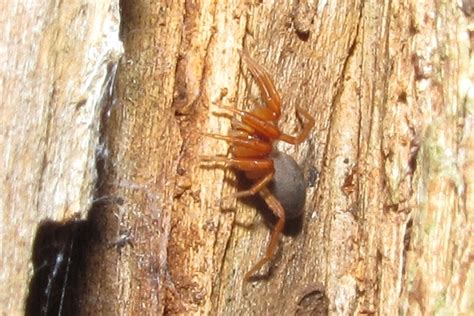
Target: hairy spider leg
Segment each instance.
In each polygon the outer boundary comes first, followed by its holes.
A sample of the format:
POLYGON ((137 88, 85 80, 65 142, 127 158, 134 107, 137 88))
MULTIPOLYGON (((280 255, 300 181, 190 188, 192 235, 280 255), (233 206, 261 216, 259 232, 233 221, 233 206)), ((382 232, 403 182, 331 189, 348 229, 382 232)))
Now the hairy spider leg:
POLYGON ((259 193, 265 201, 274 214, 278 219, 277 223, 273 230, 264 256, 246 273, 244 277, 244 281, 248 281, 256 272, 260 270, 263 265, 270 261, 273 257, 276 249, 278 245, 279 237, 280 236, 285 224, 285 213, 283 208, 279 201, 275 197, 269 190, 266 186, 259 193))
POLYGON ((305 117, 306 121, 306 123, 304 123, 303 128, 299 135, 295 136, 288 135, 286 134, 282 134, 280 135, 279 139, 288 143, 296 145, 304 141, 308 136, 311 130, 314 126, 315 125, 315 121, 313 117, 307 111, 302 108, 298 106, 296 106, 296 110, 298 115, 301 115, 305 117))
POLYGON ((281 99, 279 94, 268 71, 264 67, 260 65, 254 60, 250 56, 245 50, 239 52, 242 58, 246 63, 249 69, 258 85, 261 92, 262 99, 263 99, 267 107, 256 108, 254 114, 258 114, 259 117, 267 119, 273 121, 277 121, 281 114, 281 99))

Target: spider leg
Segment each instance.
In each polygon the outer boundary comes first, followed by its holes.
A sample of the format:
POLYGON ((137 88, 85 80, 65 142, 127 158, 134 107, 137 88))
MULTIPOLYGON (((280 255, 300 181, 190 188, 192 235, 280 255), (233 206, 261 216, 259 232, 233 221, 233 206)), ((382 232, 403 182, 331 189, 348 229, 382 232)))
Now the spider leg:
POLYGON ((231 144, 235 147, 234 151, 239 158, 248 157, 257 157, 266 156, 270 154, 273 149, 272 145, 267 142, 254 138, 245 137, 236 135, 230 135, 232 136, 209 133, 203 133, 203 135, 209 137, 220 140, 223 140, 231 144))
POLYGON ((256 272, 260 270, 263 265, 270 261, 273 257, 278 244, 280 234, 283 230, 285 223, 285 213, 283 208, 279 201, 271 193, 265 186, 260 192, 261 195, 264 199, 272 211, 278 218, 277 224, 274 228, 272 233, 264 256, 246 273, 244 277, 244 281, 248 281, 256 272))
MULTIPOLYGON (((242 121, 241 124, 245 125, 247 130, 249 129, 258 134, 267 138, 272 139, 277 139, 281 134, 277 126, 270 120, 255 115, 256 109, 251 112, 253 113, 245 111, 226 106, 222 106, 220 109, 240 116, 242 121)), ((261 110, 265 108, 257 108, 261 110)))
POLYGON ((223 197, 219 200, 221 206, 225 201, 251 196, 252 196, 264 189, 266 186, 272 179, 274 175, 274 171, 270 172, 253 185, 250 189, 237 192, 223 197))
POLYGON ((251 58, 249 54, 244 50, 240 52, 242 58, 246 63, 249 69, 258 85, 261 92, 262 98, 270 111, 266 114, 268 114, 267 119, 272 120, 276 120, 280 117, 281 111, 281 99, 277 90, 270 75, 266 69, 251 58))
POLYGON ((263 173, 263 176, 250 189, 241 191, 222 197, 216 201, 220 208, 227 201, 254 195, 262 190, 266 188, 266 186, 272 179, 274 175, 273 162, 271 159, 262 159, 234 158, 220 157, 206 156, 201 156, 202 161, 217 162, 223 162, 231 165, 239 169, 249 172, 257 172, 257 174, 263 173))
MULTIPOLYGON (((238 111, 233 109, 234 108, 224 106, 220 106, 218 111, 214 111, 213 114, 227 118, 231 120, 231 125, 234 131, 242 131, 247 133, 248 134, 252 134, 256 131, 251 127, 238 120, 234 114, 239 114, 235 112, 238 111)), ((241 116, 245 115, 245 113, 249 113, 244 111, 240 111, 241 116)))
POLYGON ((233 129, 231 132, 232 134, 232 131, 236 134, 246 135, 251 134, 253 134, 255 131, 256 130, 238 120, 234 117, 231 121, 231 125, 233 129))
POLYGON ((204 155, 200 156, 201 162, 219 163, 223 163, 230 166, 234 167, 243 171, 256 171, 273 170, 273 160, 269 158, 260 158, 256 159, 246 158, 231 158, 219 156, 208 156, 204 155))
POLYGON ((296 110, 298 114, 304 116, 307 122, 304 124, 303 129, 298 136, 293 136, 285 134, 281 134, 279 138, 281 140, 291 144, 298 144, 305 140, 308 136, 311 130, 314 126, 315 125, 315 121, 313 117, 307 111, 302 108, 298 106, 297 105, 296 110))

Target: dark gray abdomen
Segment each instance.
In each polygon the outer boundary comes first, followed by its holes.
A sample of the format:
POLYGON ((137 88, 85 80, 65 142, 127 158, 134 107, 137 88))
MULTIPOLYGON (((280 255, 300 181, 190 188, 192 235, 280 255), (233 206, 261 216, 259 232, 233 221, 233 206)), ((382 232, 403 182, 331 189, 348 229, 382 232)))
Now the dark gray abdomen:
POLYGON ((306 190, 307 186, 302 171, 294 159, 290 156, 280 152, 274 151, 271 156, 274 162, 275 174, 273 180, 269 183, 268 187, 272 193, 279 201, 282 205, 285 211, 286 218, 291 219, 296 218, 302 215, 306 197, 306 190))

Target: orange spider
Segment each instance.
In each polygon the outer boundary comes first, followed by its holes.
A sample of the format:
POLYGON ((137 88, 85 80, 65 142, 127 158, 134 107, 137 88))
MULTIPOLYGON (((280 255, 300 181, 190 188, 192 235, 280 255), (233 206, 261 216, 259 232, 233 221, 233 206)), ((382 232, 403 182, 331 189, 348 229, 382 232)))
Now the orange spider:
POLYGON ((229 135, 206 133, 204 135, 229 142, 231 157, 217 156, 201 156, 202 161, 224 164, 243 171, 248 179, 255 183, 249 190, 240 191, 224 198, 240 198, 254 195, 258 192, 278 219, 273 231, 265 255, 245 275, 244 280, 247 280, 266 263, 271 260, 277 247, 279 237, 284 227, 286 218, 297 218, 302 214, 306 195, 306 184, 301 170, 293 158, 276 150, 272 144, 277 140, 281 140, 291 144, 299 144, 307 138, 315 122, 312 116, 305 110, 297 106, 297 113, 305 117, 307 122, 298 136, 292 136, 282 133, 277 126, 281 113, 281 99, 269 74, 266 69, 256 63, 245 50, 241 54, 259 87, 265 106, 257 107, 249 112, 227 107, 221 107, 233 115, 229 135))

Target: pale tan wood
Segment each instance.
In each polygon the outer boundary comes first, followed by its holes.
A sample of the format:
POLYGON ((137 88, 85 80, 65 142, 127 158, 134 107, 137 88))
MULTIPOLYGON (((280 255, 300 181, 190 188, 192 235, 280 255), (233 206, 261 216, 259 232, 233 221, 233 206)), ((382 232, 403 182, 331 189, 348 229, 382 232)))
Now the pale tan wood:
POLYGON ((96 175, 95 158, 99 137, 99 115, 110 75, 109 67, 118 61, 122 48, 118 36, 118 1, 68 1, 66 5, 53 1, 32 2, 28 1, 0 2, 0 53, 0 172, 1 176, 0 195, 1 222, 0 227, 1 250, 0 259, 0 314, 5 315, 22 314, 32 273, 31 257, 33 239, 40 222, 46 220, 62 221, 74 218, 84 219, 91 204, 96 175))

